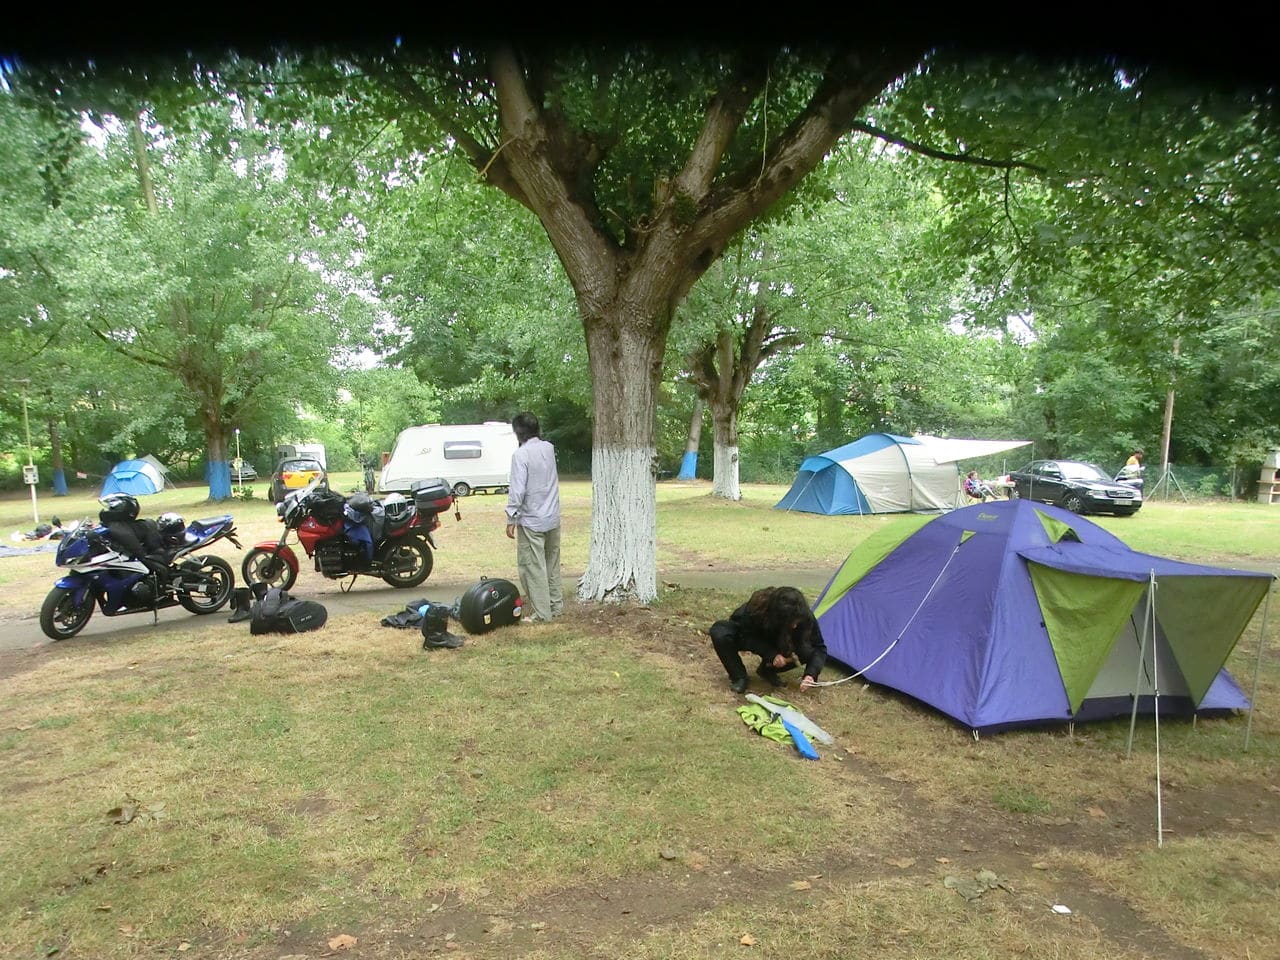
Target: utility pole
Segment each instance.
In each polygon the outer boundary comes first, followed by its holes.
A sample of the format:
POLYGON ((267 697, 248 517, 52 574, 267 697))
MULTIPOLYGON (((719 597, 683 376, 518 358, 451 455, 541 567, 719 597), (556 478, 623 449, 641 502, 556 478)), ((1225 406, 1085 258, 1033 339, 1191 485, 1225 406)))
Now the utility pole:
POLYGON ((24 481, 30 487, 34 522, 38 527, 39 521, 37 497, 38 473, 34 462, 27 403, 27 388, 30 384, 30 380, 16 380, 12 382, 23 385, 22 400, 24 427, 28 452, 28 463, 24 470, 24 481))

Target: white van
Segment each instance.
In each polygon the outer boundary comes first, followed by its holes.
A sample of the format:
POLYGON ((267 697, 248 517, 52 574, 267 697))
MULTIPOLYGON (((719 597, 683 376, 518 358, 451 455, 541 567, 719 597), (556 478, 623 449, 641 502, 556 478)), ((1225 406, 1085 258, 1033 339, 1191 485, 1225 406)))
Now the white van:
POLYGON ((410 427, 400 433, 390 458, 381 471, 379 490, 383 492, 409 492, 417 481, 442 478, 449 484, 455 496, 466 496, 474 490, 494 490, 504 493, 508 485, 511 457, 519 445, 509 422, 491 421, 479 424, 450 425, 432 424, 410 427))

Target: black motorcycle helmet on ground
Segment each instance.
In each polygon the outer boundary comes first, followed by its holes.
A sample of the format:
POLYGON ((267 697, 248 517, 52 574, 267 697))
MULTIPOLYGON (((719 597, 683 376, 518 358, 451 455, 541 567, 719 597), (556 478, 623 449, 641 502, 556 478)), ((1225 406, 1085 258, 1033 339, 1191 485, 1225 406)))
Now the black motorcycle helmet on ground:
POLYGON ((114 493, 103 497, 99 501, 103 508, 99 514, 99 521, 104 524, 120 521, 131 521, 137 519, 141 508, 136 498, 130 495, 122 493, 114 493))

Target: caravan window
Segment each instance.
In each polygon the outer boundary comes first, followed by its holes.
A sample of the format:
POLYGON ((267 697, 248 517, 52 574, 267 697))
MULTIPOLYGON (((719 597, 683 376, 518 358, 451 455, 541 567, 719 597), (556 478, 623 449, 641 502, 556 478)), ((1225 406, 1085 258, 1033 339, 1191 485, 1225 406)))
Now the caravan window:
POLYGON ((477 459, 482 458, 482 449, 480 441, 451 441, 443 443, 443 455, 446 460, 477 459))

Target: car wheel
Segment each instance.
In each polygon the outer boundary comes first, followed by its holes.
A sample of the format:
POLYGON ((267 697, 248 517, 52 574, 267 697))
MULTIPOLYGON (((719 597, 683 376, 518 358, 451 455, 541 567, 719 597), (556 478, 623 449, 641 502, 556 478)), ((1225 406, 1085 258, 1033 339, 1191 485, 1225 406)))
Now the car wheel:
POLYGON ((1008 498, 1011 500, 1018 500, 1022 498, 1022 494, 1020 488, 1015 485, 1009 489, 1008 498))
POLYGON ((468 496, 471 492, 471 486, 465 482, 459 481, 453 486, 452 491, 453 496, 460 498, 468 496))
POLYGON ((1069 511, 1073 513, 1080 514, 1084 513, 1085 505, 1084 500, 1078 493, 1069 493, 1063 499, 1062 506, 1069 511))

